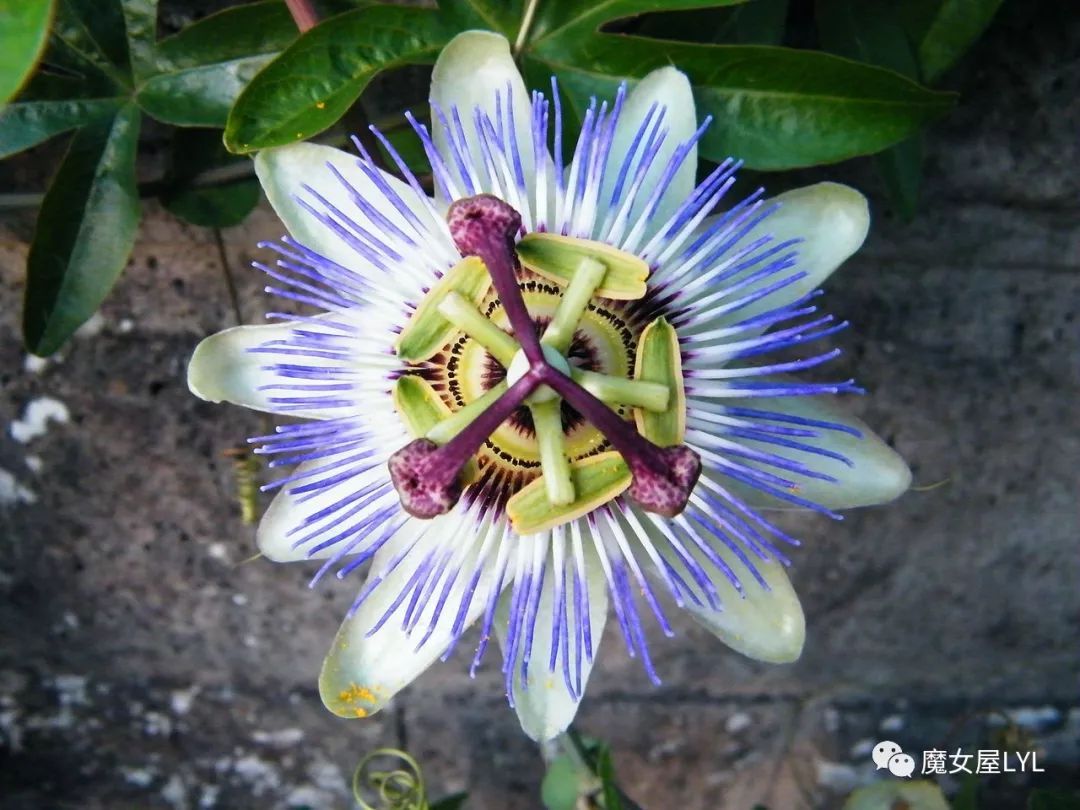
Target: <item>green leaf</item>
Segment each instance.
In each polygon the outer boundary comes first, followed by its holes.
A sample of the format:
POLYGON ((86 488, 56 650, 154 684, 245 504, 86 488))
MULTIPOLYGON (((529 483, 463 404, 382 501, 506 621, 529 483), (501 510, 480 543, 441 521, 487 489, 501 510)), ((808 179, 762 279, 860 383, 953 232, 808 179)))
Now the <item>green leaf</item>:
POLYGON ((653 69, 674 63, 690 77, 700 114, 711 113, 715 119, 698 147, 703 157, 718 161, 730 156, 742 157, 748 168, 774 170, 828 163, 878 152, 913 135, 921 126, 946 112, 954 102, 954 95, 931 91, 893 72, 822 53, 774 47, 704 45, 653 40, 626 36, 595 36, 587 52, 571 55, 553 44, 525 57, 530 75, 555 72, 573 106, 580 109, 591 95, 613 97, 619 82, 639 79, 653 69))
POLYGON ((224 228, 240 224, 258 203, 260 194, 259 182, 251 175, 224 184, 200 187, 196 184, 200 175, 209 170, 251 163, 247 158, 236 158, 227 152, 221 142, 221 130, 189 128, 176 130, 173 141, 172 160, 167 181, 168 187, 161 197, 163 204, 171 213, 192 224, 204 227, 224 228))
POLYGON ((1050 789, 1036 789, 1028 796, 1027 810, 1080 810, 1080 795, 1074 791, 1050 789))
POLYGON ((545 42, 558 42, 562 45, 587 38, 602 26, 615 20, 651 12, 688 10, 737 5, 747 0, 667 0, 660 9, 656 0, 546 0, 541 0, 530 32, 529 43, 530 47, 539 47, 545 42))
POLYGON ((140 117, 137 108, 128 103, 114 117, 83 128, 75 136, 42 203, 28 257, 23 329, 27 350, 42 356, 55 352, 74 331, 96 311, 124 267, 133 245, 139 217, 139 203, 135 172, 135 159, 140 117))
POLYGON ((225 145, 233 152, 244 153, 307 139, 336 123, 378 73, 407 64, 432 63, 453 32, 436 11, 421 8, 386 6, 360 8, 329 19, 308 31, 252 80, 240 96, 229 115, 225 133, 225 145))
POLYGON ((788 13, 789 0, 754 0, 729 11, 734 17, 733 29, 727 40, 734 43, 749 44, 778 45, 782 41, 788 13))
POLYGON ((157 36, 157 0, 121 0, 132 73, 137 80, 154 71, 155 51, 157 36))
MULTIPOLYGON (((918 66, 915 54, 893 5, 889 0, 816 0, 816 14, 820 37, 823 47, 833 53, 888 68, 911 78, 918 77, 918 66)), ((914 136, 877 156, 877 165, 893 203, 904 219, 912 219, 916 210, 921 179, 923 153, 921 136, 914 136)))
POLYGON ((53 37, 71 54, 101 71, 119 86, 130 87, 131 83, 128 48, 125 33, 126 29, 123 11, 118 0, 58 0, 57 11, 53 26, 53 37))
POLYGON ((180 126, 224 127, 230 109, 247 83, 281 51, 297 38, 297 30, 285 5, 279 0, 265 1, 231 8, 203 19, 158 44, 156 56, 157 74, 150 77, 139 88, 136 100, 147 113, 162 121, 180 126))
POLYGON ((439 8, 447 22, 455 31, 460 31, 479 28, 493 31, 502 34, 512 43, 516 40, 525 7, 525 0, 439 0, 439 8))
POLYGON ((751 0, 741 5, 731 7, 675 12, 662 11, 647 15, 632 32, 649 38, 672 39, 690 42, 722 44, 751 44, 776 45, 782 41, 788 10, 788 0, 751 0))
POLYGON ((34 68, 44 49, 53 13, 53 3, 49 0, 0 0, 0 42, 4 43, 0 51, 0 104, 8 100, 17 92, 34 68))
POLYGON ((958 61, 979 38, 989 25, 1003 0, 906 0, 900 7, 917 46, 917 53, 923 79, 930 83, 934 82, 958 61))
POLYGON ((12 103, 0 109, 0 160, 34 146, 66 131, 112 116, 125 100, 121 98, 58 101, 35 101, 12 103))
POLYGON ((614 769, 609 748, 606 744, 600 748, 596 758, 596 772, 602 783, 602 793, 605 810, 622 810, 623 806, 622 798, 615 779, 614 769))

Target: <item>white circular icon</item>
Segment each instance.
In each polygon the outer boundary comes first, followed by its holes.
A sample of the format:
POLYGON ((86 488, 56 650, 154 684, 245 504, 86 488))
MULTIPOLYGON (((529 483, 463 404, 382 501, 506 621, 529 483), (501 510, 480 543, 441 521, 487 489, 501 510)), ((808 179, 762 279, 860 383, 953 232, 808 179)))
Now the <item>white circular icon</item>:
POLYGON ((893 755, 888 762, 888 768, 891 774, 898 777, 902 777, 911 778, 915 765, 914 758, 908 754, 902 752, 893 755))
POLYGON ((888 768, 890 759, 894 756, 902 753, 902 749, 900 745, 891 741, 881 741, 872 749, 872 757, 877 769, 888 768))

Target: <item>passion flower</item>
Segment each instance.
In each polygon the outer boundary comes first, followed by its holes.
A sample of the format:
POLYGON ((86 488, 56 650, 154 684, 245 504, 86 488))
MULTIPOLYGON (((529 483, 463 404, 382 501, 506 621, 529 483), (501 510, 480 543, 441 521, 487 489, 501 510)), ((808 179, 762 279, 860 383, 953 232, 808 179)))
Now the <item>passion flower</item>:
POLYGON ((726 160, 696 185, 698 126, 689 84, 681 72, 667 67, 587 108, 569 165, 564 165, 559 91, 528 93, 501 36, 469 31, 449 43, 433 69, 431 128, 410 119, 432 166, 433 198, 376 129, 399 174, 384 173, 358 142, 359 156, 308 143, 264 151, 255 160, 259 179, 290 235, 271 245, 276 262, 256 265, 273 280, 266 291, 318 311, 310 315, 271 313, 277 324, 229 329, 202 341, 191 361, 188 384, 197 396, 303 419, 251 440, 274 466, 295 468, 268 488, 279 490, 256 534, 261 553, 275 561, 323 560, 315 578, 367 568, 367 577, 324 663, 319 687, 326 706, 339 715, 359 718, 376 711, 441 655, 447 657, 470 626, 481 625, 474 670, 494 633, 502 645, 506 692, 529 736, 548 740, 569 725, 588 680, 610 603, 630 652, 658 682, 645 641, 642 607, 671 634, 659 597, 664 594, 738 651, 772 663, 795 660, 804 644, 804 617, 784 570, 791 539, 761 512, 775 506, 805 508, 839 519, 837 510, 888 501, 906 490, 911 474, 895 451, 819 395, 859 392, 853 381, 809 382, 789 376, 823 364, 840 353, 818 343, 847 325, 818 312, 815 288, 863 242, 868 225, 866 201, 854 190, 826 183, 765 200, 761 191, 727 206, 739 163, 726 160))

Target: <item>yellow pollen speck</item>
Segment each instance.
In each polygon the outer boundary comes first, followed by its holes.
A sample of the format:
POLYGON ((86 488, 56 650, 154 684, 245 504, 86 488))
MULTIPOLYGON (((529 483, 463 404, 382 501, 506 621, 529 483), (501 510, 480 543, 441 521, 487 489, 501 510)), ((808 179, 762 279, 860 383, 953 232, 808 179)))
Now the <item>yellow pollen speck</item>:
MULTIPOLYGON (((344 690, 339 693, 338 697, 341 702, 347 704, 354 703, 360 701, 371 703, 376 703, 376 698, 372 691, 366 687, 362 687, 355 683, 352 683, 344 690)), ((356 711, 363 711, 361 708, 356 711)))
POLYGON ((354 711, 355 716, 358 718, 363 718, 369 715, 365 709, 357 707, 354 711))
POLYGON ((321 101, 315 103, 316 108, 321 110, 325 108, 325 102, 321 101))

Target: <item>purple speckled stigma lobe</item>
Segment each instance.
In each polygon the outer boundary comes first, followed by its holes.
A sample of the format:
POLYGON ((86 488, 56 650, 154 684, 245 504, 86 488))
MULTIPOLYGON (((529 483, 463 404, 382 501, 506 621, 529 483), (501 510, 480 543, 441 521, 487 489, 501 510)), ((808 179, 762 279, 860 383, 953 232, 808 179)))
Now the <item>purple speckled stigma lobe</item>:
POLYGON ((452 238, 462 255, 479 257, 487 268, 514 333, 530 363, 530 369, 472 423, 441 448, 429 439, 416 439, 391 456, 387 466, 405 512, 426 520, 448 512, 461 496, 460 474, 466 463, 492 433, 540 385, 549 384, 602 433, 625 459, 634 479, 627 495, 645 510, 671 518, 681 513, 686 507, 702 468, 700 456, 686 445, 660 448, 643 436, 604 403, 546 360, 518 283, 515 239, 521 228, 521 217, 513 207, 493 195, 484 194, 458 200, 450 207, 447 217, 452 238))

